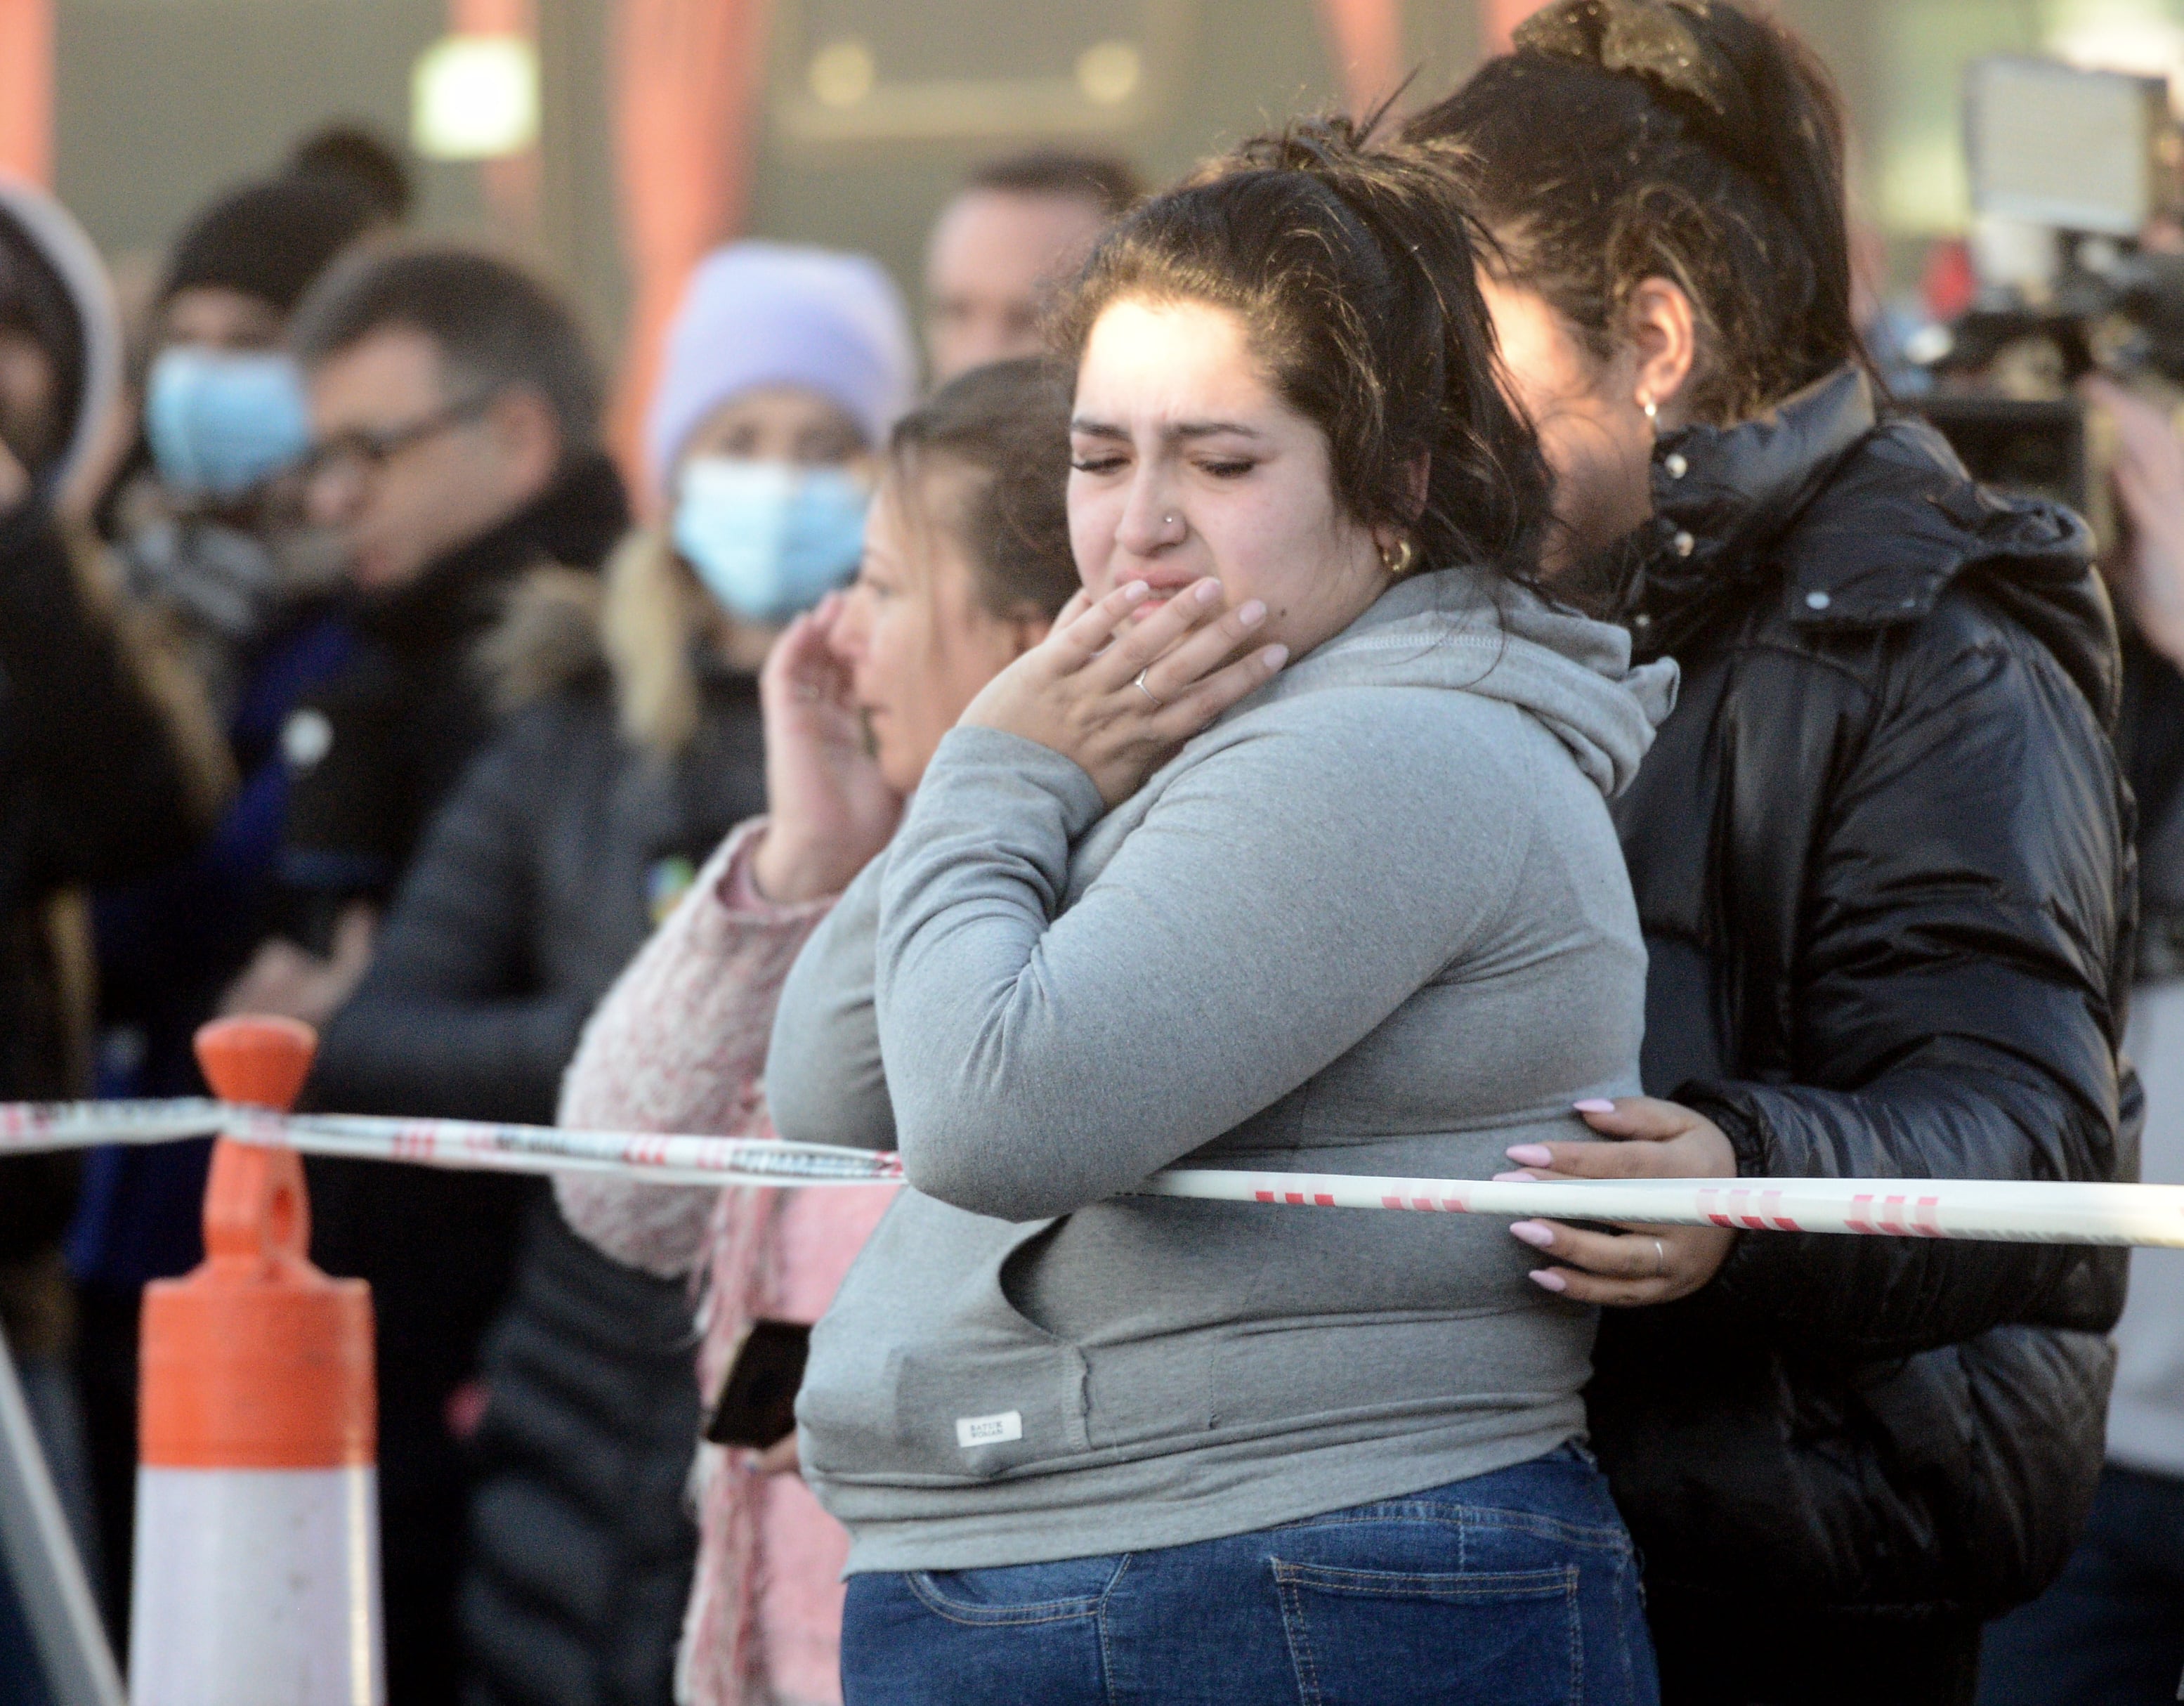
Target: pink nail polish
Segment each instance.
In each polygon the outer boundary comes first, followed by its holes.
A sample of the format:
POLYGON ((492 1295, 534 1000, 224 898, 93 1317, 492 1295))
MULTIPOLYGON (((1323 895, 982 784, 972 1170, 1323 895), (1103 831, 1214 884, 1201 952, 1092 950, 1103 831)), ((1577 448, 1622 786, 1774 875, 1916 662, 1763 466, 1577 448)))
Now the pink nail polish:
POLYGON ((1123 589, 1123 595, 1127 600, 1134 603, 1141 599, 1147 595, 1150 590, 1148 584, 1141 581, 1134 581, 1127 584, 1123 589))
POLYGON ((1579 1101, 1572 1104, 1574 1110, 1581 1113, 1613 1113, 1615 1110, 1615 1104, 1611 1101, 1596 1098, 1590 1098, 1579 1101))
POLYGON ((1551 1228, 1538 1221, 1520 1221, 1512 1224, 1509 1229, 1513 1236, 1532 1246, 1543 1249, 1550 1247, 1554 1240, 1554 1235, 1551 1228))
POLYGON ((1520 1145, 1510 1147, 1504 1151, 1507 1158, 1524 1167, 1550 1167, 1552 1163, 1552 1155, 1549 1149, 1540 1145, 1520 1145))
POLYGON ((1541 1269, 1530 1272, 1527 1277, 1546 1291, 1558 1294, 1567 1292, 1567 1282, 1561 1275, 1551 1270, 1541 1269))
POLYGON ((1263 661, 1269 668, 1278 669, 1286 662, 1290 655, 1287 646, 1279 644, 1266 648, 1261 655, 1263 661))
POLYGON ((1195 601, 1202 605, 1210 605, 1221 596, 1221 588, 1217 580, 1209 577, 1199 582, 1193 588, 1192 596, 1195 601))
POLYGON ((1262 600, 1253 599, 1245 604, 1238 612, 1239 620, 1245 627, 1256 626, 1263 620, 1266 614, 1266 607, 1262 600))
POLYGON ((1493 1175, 1492 1182, 1536 1182, 1535 1175, 1528 1171, 1516 1170, 1500 1173, 1493 1175))

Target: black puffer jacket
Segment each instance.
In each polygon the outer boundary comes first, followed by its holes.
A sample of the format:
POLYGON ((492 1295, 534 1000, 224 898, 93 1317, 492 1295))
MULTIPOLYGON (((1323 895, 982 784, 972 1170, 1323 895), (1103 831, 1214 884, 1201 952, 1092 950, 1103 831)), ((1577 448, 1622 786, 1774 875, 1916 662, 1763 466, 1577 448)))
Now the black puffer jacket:
POLYGON ((698 1540, 685 1490, 700 1419, 690 1294, 683 1283, 656 1279, 613 1263, 568 1230, 550 1200, 540 1200, 529 1214, 511 1301, 489 1333, 482 1352, 490 1397, 473 1449, 479 1465, 458 1614, 466 1653, 463 1706, 666 1706, 698 1540))
MULTIPOLYGON (((352 612, 363 644, 343 672, 304 700, 282 736, 294 767, 278 874, 283 928, 321 950, 342 908, 359 897, 379 902, 404 883, 359 995, 330 1024, 304 1103, 333 1111, 428 1114, 483 1113, 499 1073, 506 1077, 495 1118, 538 1118, 552 1101, 538 1090, 538 1063, 507 1052, 537 1006, 527 980, 550 973, 509 930, 507 916, 535 899, 521 866, 474 869, 511 885, 471 896, 482 934, 472 946, 446 939, 449 922, 473 923, 458 910, 421 927, 411 893, 461 802, 452 796, 497 728, 482 648, 524 588, 554 577, 549 563, 590 576, 627 523, 623 488, 604 454, 586 452, 524 509, 437 560, 402 590, 363 602, 352 612), (467 1044, 471 1100, 443 1105, 432 1062, 467 1044), (359 1038, 370 1015, 393 1010, 407 1031, 378 1037, 382 1051, 360 1065, 359 1038), (465 1024, 452 1009, 460 1002, 488 1022, 465 1024)), ((539 1194, 534 1180, 316 1157, 308 1162, 314 1258, 331 1273, 364 1278, 372 1285, 378 1360, 380 1499, 389 1695, 415 1706, 439 1706, 455 1698, 455 1581, 467 1472, 448 1422, 448 1402, 475 1374, 481 1337, 509 1289, 524 1206, 539 1194)), ((543 811, 554 799, 550 767, 527 803, 543 811)))
MULTIPOLYGON (((609 565, 603 617, 583 577, 533 577, 493 648, 504 699, 523 696, 429 828, 359 990, 328 1029, 311 1086, 325 1105, 347 1110, 552 1123, 561 1077, 589 1013, 705 861, 735 825, 764 810, 763 734, 755 680, 714 660, 680 624, 649 626, 654 651, 609 662, 602 638, 616 608, 699 599, 687 572, 640 539, 609 565), (693 724, 672 745, 634 741, 624 726, 638 672, 687 682, 693 724)), ((507 1303, 457 1340, 432 1330, 451 1305, 423 1293, 382 1314, 382 1358, 408 1359, 402 1382, 418 1428, 433 1423, 448 1391, 476 1372, 487 1401, 471 1447, 469 1545, 458 1592, 465 1706, 645 1706, 666 1701, 697 1538, 682 1494, 699 1419, 688 1288, 622 1268, 568 1233, 541 1191, 534 1193, 507 1303), (465 1353, 455 1362, 418 1365, 450 1346, 465 1353)), ((437 1275, 460 1259, 443 1224, 400 1252, 421 1273, 437 1275)), ((379 1247, 395 1252, 410 1227, 390 1211, 379 1247)))
MULTIPOLYGON (((1684 662, 1682 699, 1616 813, 1650 950, 1646 1088, 1705 1111, 1729 1134, 1744 1176, 1884 1176, 2107 1180, 2136 1177, 2136 1084, 2117 1078, 2134 902, 2129 806, 2108 741, 2117 697, 2116 637, 2081 524, 2065 510, 1983 494, 1923 423, 1875 421, 1864 376, 1846 369, 1758 421, 1664 435, 1654 458, 1655 520, 1635 624, 1642 650, 1684 662)), ((1744 1234, 1713 1284, 1678 1305, 1606 1315, 1591 1399, 1596 1441, 1659 1595, 1716 1601, 1729 1618, 1791 1606, 1915 1619, 1979 1617, 2036 1593, 2068 1555, 2098 1475, 2123 1253, 2082 1248, 1764 1233, 1744 1234)))
POLYGON ((585 1019, 700 865, 736 824, 764 811, 763 735, 755 678, 710 663, 703 671, 700 722, 686 744, 670 755, 635 745, 623 733, 603 663, 568 687, 515 713, 479 757, 429 829, 357 993, 328 1027, 310 1084, 321 1104, 343 1110, 552 1123, 561 1078, 585 1019))

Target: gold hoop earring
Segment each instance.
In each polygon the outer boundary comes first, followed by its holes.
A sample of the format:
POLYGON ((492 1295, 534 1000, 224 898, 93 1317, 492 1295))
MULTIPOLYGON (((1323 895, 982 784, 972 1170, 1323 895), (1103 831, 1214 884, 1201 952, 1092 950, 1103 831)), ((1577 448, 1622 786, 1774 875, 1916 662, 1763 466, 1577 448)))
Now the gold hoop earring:
POLYGON ((1384 568, 1394 577, 1400 578, 1409 572, 1414 566, 1417 554, 1414 544, 1408 537, 1400 538, 1394 548, 1383 547, 1379 554, 1384 568))

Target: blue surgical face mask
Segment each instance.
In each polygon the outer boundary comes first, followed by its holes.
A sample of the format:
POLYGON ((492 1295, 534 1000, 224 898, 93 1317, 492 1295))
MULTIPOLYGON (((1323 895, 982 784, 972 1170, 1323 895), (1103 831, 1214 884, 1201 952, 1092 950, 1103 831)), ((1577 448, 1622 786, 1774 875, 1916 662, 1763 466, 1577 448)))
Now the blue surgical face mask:
POLYGON ((225 499, 239 496, 299 462, 310 445, 308 407, 300 371, 291 356, 275 352, 231 352, 179 344, 164 350, 152 364, 144 417, 154 466, 163 482, 178 492, 225 499))
POLYGON ((838 467, 805 467, 783 462, 702 456, 689 462, 681 474, 672 524, 673 543, 712 595, 736 617, 769 627, 784 623, 851 579, 861 557, 869 490, 862 480, 838 467))

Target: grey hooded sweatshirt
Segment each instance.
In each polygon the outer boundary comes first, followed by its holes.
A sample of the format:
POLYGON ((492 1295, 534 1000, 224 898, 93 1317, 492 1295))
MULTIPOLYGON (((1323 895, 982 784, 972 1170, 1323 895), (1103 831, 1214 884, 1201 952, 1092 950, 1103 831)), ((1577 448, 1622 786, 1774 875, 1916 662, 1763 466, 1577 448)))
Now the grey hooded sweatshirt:
POLYGON ((1674 695, 1674 665, 1630 667, 1626 635, 1455 570, 1410 579, 1194 740, 1112 812, 1073 762, 1026 739, 971 727, 944 738, 898 834, 809 942, 783 992, 766 1079, 773 1123, 785 1138, 901 1151, 909 1179, 815 1333, 799 1411, 804 1476, 853 1536, 850 1571, 985 1567, 1191 1543, 1409 1493, 1535 1458, 1581 1432, 1594 1315, 1530 1284, 1531 1261, 1500 1219, 1194 1202, 1123 1194, 1167 1165, 1418 1176, 1490 1176, 1511 1143, 1585 1135, 1574 1099, 1637 1092, 1646 956, 1607 798, 1629 781, 1674 695))

